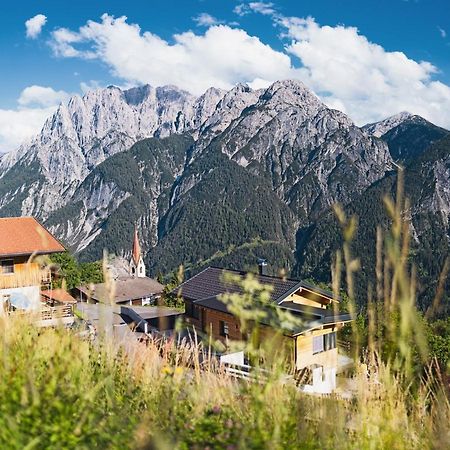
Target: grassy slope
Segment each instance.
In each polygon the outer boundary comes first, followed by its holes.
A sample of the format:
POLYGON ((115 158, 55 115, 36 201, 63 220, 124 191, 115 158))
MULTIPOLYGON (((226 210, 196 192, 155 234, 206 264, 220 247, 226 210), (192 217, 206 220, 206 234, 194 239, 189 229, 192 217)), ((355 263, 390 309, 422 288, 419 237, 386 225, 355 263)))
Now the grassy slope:
MULTIPOLYGON (((207 355, 199 364, 201 347, 188 347, 185 343, 150 341, 147 346, 128 336, 125 347, 102 334, 101 321, 98 326, 100 335, 93 343, 65 329, 38 329, 25 321, 24 316, 0 316, 0 448, 17 449, 203 449, 400 449, 448 449, 450 430, 450 410, 449 393, 427 350, 423 319, 418 315, 414 304, 415 292, 410 266, 398 250, 407 250, 408 227, 392 227, 386 234, 382 267, 391 281, 385 287, 385 298, 362 322, 358 319, 350 337, 355 344, 356 368, 352 382, 354 395, 351 401, 333 397, 317 397, 303 394, 284 375, 285 368, 277 357, 283 358, 280 335, 272 339, 253 329, 249 340, 240 344, 255 362, 265 360, 264 367, 272 370, 255 383, 238 382, 227 375, 207 355)), ((231 303, 242 323, 255 320, 267 306, 268 288, 257 284, 252 276, 241 282, 242 294, 231 294, 223 300, 231 303)), ((433 331, 439 335, 450 327, 448 321, 433 331)), ((284 313, 276 322, 286 324, 293 319, 284 313)), ((435 342, 443 353, 448 352, 448 342, 435 342)), ((393 220, 401 222, 401 213, 396 213, 393 220)))
POLYGON ((126 354, 107 340, 94 345, 64 330, 38 330, 22 321, 0 319, 0 356, 2 360, 0 371, 0 447, 10 449, 171 449, 318 449, 436 449, 445 448, 450 431, 450 408, 447 400, 441 396, 437 378, 432 386, 437 396, 430 395, 430 386, 424 385, 419 389, 405 388, 384 364, 371 368, 373 379, 365 376, 364 366, 360 366, 353 384, 359 389, 353 402, 330 398, 322 398, 304 395, 276 374, 260 383, 237 383, 211 364, 196 365, 197 350, 181 346, 176 349, 172 343, 148 345, 128 342, 126 354))

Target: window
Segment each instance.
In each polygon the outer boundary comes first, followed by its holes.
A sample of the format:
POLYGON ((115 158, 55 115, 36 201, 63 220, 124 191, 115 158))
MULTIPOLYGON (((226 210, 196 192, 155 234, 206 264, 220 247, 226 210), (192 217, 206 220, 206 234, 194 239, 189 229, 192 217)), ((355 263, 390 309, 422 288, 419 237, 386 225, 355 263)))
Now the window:
POLYGON ((192 317, 195 319, 199 319, 200 317, 200 310, 199 306, 195 305, 193 305, 192 308, 192 317))
POLYGON ((227 322, 225 321, 221 321, 219 322, 220 326, 220 335, 223 336, 227 337, 229 334, 229 327, 227 322))
POLYGON ((336 332, 331 332, 333 333, 326 334, 319 336, 314 336, 313 339, 313 354, 315 354, 330 350, 336 348, 336 332))
POLYGON ((324 351, 324 342, 323 335, 319 336, 313 336, 313 354, 316 354, 324 351))
POLYGON ((330 350, 336 348, 336 332, 332 332, 334 333, 325 334, 324 337, 324 351, 330 350))
POLYGON ((193 305, 191 301, 187 300, 185 300, 185 314, 190 317, 193 317, 193 305))
POLYGON ((5 274, 13 274, 14 272, 14 261, 11 259, 7 260, 2 260, 0 263, 0 273, 5 274))

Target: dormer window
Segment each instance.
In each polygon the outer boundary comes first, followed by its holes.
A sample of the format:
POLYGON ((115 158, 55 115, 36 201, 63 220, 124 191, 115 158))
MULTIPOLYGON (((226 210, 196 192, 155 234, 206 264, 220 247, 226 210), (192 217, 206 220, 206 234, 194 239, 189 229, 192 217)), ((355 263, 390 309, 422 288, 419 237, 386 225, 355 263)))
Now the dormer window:
POLYGON ((0 273, 3 274, 14 274, 14 261, 11 259, 7 259, 5 260, 1 260, 0 263, 0 273))

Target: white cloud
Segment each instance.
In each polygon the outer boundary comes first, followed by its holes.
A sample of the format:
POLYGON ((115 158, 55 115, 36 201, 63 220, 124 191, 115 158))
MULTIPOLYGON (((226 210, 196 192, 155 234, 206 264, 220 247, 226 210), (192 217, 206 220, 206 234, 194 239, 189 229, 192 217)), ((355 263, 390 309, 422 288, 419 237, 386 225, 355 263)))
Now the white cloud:
POLYGON ((276 11, 273 3, 261 2, 250 2, 248 5, 249 9, 256 13, 259 13, 265 15, 272 15, 276 13, 276 11))
POLYGON ((235 9, 234 7, 233 12, 241 17, 250 13, 250 11, 247 5, 243 3, 235 6, 235 9))
POLYGON ((25 22, 26 32, 27 39, 28 38, 35 39, 41 32, 43 27, 46 23, 48 18, 44 15, 42 14, 38 14, 33 17, 29 19, 25 22))
POLYGON ((49 87, 45 87, 33 85, 26 88, 22 91, 17 101, 18 105, 17 109, 0 109, 0 153, 9 151, 18 147, 19 145, 39 132, 45 121, 56 109, 59 103, 65 101, 69 98, 69 94, 63 91, 56 91, 49 87))
POLYGON ((90 21, 76 32, 65 29, 57 29, 52 35, 51 45, 56 55, 68 57, 97 58, 109 66, 113 74, 130 83, 148 83, 155 85, 174 84, 193 93, 201 93, 209 87, 229 88, 238 82, 251 82, 257 78, 273 81, 277 79, 291 77, 293 73, 289 56, 262 43, 259 38, 248 35, 244 30, 232 28, 226 25, 212 26, 202 34, 196 34, 190 31, 174 35, 172 44, 149 31, 141 32, 139 25, 127 23, 126 17, 115 18, 105 14, 100 22, 90 21))
POLYGON ((60 28, 52 32, 52 39, 50 40, 50 44, 56 56, 67 57, 80 57, 86 59, 91 59, 95 58, 95 52, 83 51, 76 50, 72 45, 82 42, 85 38, 79 33, 74 32, 66 28, 60 28))
POLYGON ((87 82, 81 82, 80 84, 80 88, 83 94, 85 94, 90 91, 99 89, 104 87, 101 83, 96 80, 91 80, 87 82))
POLYGON ((251 13, 251 12, 258 13, 265 15, 272 15, 276 14, 275 5, 270 2, 251 2, 247 4, 243 3, 236 6, 233 10, 234 13, 240 16, 244 16, 251 13))
POLYGON ((174 35, 170 42, 149 31, 142 31, 138 25, 128 23, 126 17, 115 18, 105 14, 99 22, 89 21, 77 31, 62 28, 53 32, 51 44, 56 56, 99 59, 108 66, 113 74, 128 84, 148 83, 155 85, 174 84, 197 95, 211 86, 229 88, 238 82, 246 82, 253 86, 264 86, 277 79, 296 78, 305 82, 330 106, 344 111, 358 124, 375 121, 404 110, 420 115, 441 126, 450 127, 450 87, 434 79, 438 69, 428 62, 413 60, 401 52, 390 52, 371 42, 354 27, 338 26, 321 26, 312 18, 282 17, 270 3, 253 2, 236 6, 235 13, 245 14, 249 11, 270 15, 275 24, 281 28, 285 47, 284 52, 275 50, 244 30, 222 25, 212 25, 203 33, 197 34, 189 31, 174 35))
POLYGON ((221 23, 223 23, 211 15, 207 13, 202 13, 192 19, 195 21, 198 26, 203 26, 208 27, 220 24, 221 23))
POLYGON ((444 29, 439 26, 437 27, 440 34, 443 39, 445 39, 447 37, 447 33, 445 29, 444 29))
POLYGON ((433 81, 432 76, 438 71, 431 63, 423 61, 418 62, 409 58, 402 52, 388 52, 380 46, 370 42, 353 27, 337 26, 320 26, 314 19, 282 18, 278 21, 285 29, 291 41, 285 49, 288 53, 299 58, 302 64, 301 78, 329 104, 339 105, 359 124, 383 118, 404 110, 421 115, 435 123, 445 126, 450 126, 450 87, 438 81, 433 81))
POLYGON ((38 106, 45 107, 58 105, 60 103, 68 100, 70 96, 67 92, 61 90, 57 91, 50 87, 46 87, 34 85, 25 88, 21 93, 18 100, 18 104, 21 106, 38 106))
POLYGON ((9 109, 0 109, 0 152, 7 152, 16 148, 27 139, 39 132, 45 121, 56 109, 56 106, 45 108, 31 108, 9 109))

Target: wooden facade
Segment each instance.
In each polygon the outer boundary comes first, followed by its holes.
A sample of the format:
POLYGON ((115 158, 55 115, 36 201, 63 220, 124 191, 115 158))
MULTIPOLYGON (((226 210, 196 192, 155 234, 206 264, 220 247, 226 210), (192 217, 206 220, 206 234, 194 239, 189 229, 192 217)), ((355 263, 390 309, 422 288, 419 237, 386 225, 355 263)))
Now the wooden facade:
MULTIPOLYGON (((0 306, 2 314, 17 311, 37 311, 42 307, 41 288, 51 289, 52 276, 50 270, 43 269, 38 259, 39 256, 62 252, 65 250, 61 243, 56 240, 38 221, 31 217, 13 217, 9 218, 0 218, 0 306)), ((41 320, 47 321, 47 317, 41 320)))
MULTIPOLYGON (((321 368, 324 374, 335 374, 338 364, 337 331, 352 318, 346 313, 338 313, 337 308, 338 300, 330 293, 300 281, 288 280, 284 286, 284 280, 275 277, 259 276, 259 283, 274 283, 272 299, 278 307, 289 311, 301 320, 301 325, 296 329, 282 331, 263 324, 259 327, 259 340, 261 344, 270 342, 276 352, 284 352, 297 370, 321 368), (273 344, 275 336, 278 343, 273 344)), ((184 283, 177 292, 185 301, 185 318, 187 323, 193 326, 202 334, 221 341, 226 345, 231 341, 244 341, 247 336, 241 332, 239 318, 233 316, 221 301, 220 296, 228 288, 221 284, 221 279, 216 268, 208 269, 184 283)))
POLYGON ((16 288, 30 286, 40 286, 49 283, 51 278, 50 271, 46 270, 42 270, 39 264, 28 259, 28 257, 23 256, 11 257, 4 257, 0 258, 0 289, 16 288), (12 262, 12 271, 11 269, 10 262, 12 262))
POLYGON ((228 339, 237 341, 242 340, 245 338, 241 332, 239 319, 228 313, 223 312, 201 307, 195 306, 196 310, 195 317, 191 316, 187 316, 187 321, 194 326, 199 331, 209 335, 216 339, 220 340, 225 343, 228 339))
POLYGON ((328 327, 330 328, 314 330, 309 333, 295 337, 295 351, 296 369, 302 369, 315 364, 328 368, 336 367, 338 355, 337 347, 330 349, 314 353, 313 348, 313 341, 314 337, 335 333, 335 327, 328 327))

